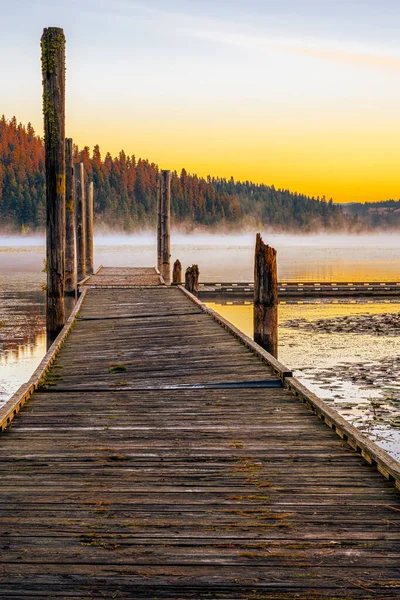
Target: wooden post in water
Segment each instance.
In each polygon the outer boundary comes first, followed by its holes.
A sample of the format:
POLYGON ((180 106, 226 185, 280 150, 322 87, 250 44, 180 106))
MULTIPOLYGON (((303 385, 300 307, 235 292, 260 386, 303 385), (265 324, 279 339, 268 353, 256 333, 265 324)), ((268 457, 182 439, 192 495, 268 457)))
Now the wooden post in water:
POLYGON ((176 260, 174 263, 173 268, 173 283, 176 284, 180 284, 182 281, 182 266, 180 261, 176 260))
POLYGON ((277 280, 276 249, 264 244, 259 232, 256 237, 254 272, 254 341, 256 342, 276 358, 278 353, 278 301, 277 280))
POLYGON ((85 278, 86 274, 86 224, 84 172, 84 166, 82 162, 80 163, 75 163, 74 169, 76 208, 76 243, 77 265, 77 278, 78 282, 85 278))
POLYGON ((198 296, 198 288, 199 270, 198 265, 193 265, 187 268, 185 274, 185 288, 191 293, 196 296, 198 296))
POLYGON ((66 169, 66 237, 65 260, 65 295, 76 297, 76 280, 75 257, 75 190, 73 172, 73 158, 72 151, 73 142, 71 138, 65 139, 66 169))
POLYGON ((170 267, 170 210, 171 188, 171 172, 168 170, 162 170, 160 180, 160 205, 161 239, 161 274, 166 284, 170 284, 171 280, 170 267))
POLYGON ((161 207, 161 172, 157 179, 157 267, 160 273, 162 268, 162 230, 161 207))
POLYGON ((49 346, 62 328, 65 322, 64 292, 65 278, 65 238, 66 232, 65 197, 66 190, 65 171, 65 37, 62 29, 52 27, 44 29, 41 41, 41 47, 45 149, 46 193, 46 257, 47 279, 46 318, 47 342, 49 346))
POLYGON ((91 275, 94 271, 94 259, 93 236, 93 181, 88 181, 86 185, 85 193, 86 205, 86 275, 91 275))

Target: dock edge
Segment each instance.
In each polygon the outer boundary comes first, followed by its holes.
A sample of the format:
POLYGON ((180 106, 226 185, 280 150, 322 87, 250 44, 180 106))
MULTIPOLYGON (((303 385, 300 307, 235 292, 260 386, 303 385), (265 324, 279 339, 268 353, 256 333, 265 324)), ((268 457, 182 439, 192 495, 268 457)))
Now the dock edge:
POLYGON ((37 388, 54 361, 59 351, 71 330, 87 293, 87 289, 84 289, 63 328, 28 381, 22 385, 0 409, 0 433, 6 429, 37 388))
POLYGON ((177 288, 204 312, 210 316, 263 361, 269 365, 277 376, 281 379, 284 386, 303 403, 323 422, 356 452, 362 456, 369 464, 373 466, 388 480, 394 483, 395 487, 400 491, 400 464, 386 452, 369 439, 299 381, 291 371, 231 323, 212 309, 208 307, 195 296, 186 290, 182 284, 177 288))

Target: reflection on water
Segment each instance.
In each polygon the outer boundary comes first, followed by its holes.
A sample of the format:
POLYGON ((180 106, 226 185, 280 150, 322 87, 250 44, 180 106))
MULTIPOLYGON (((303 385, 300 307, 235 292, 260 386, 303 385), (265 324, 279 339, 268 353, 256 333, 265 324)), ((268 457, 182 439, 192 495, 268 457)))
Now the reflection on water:
POLYGON ((43 291, 25 292, 14 292, 0 292, 0 405, 10 397, 31 375, 33 371, 40 362, 46 350, 46 343, 44 309, 44 295, 43 291))
MULTIPOLYGON (((279 304, 279 360, 293 371, 295 375, 314 392, 331 404, 346 418, 399 460, 400 456, 400 341, 398 317, 400 310, 400 301, 387 301, 365 302, 361 299, 350 302, 343 299, 332 302, 328 300, 284 303, 279 304)), ((253 337, 253 308, 251 304, 225 304, 206 302, 209 306, 221 314, 249 336, 253 337)))

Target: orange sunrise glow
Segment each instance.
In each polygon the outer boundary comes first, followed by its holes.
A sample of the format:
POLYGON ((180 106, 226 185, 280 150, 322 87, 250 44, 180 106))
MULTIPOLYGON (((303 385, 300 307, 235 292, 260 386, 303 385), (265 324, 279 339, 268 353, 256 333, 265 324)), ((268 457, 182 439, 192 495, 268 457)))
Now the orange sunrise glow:
MULTIPOLYGON (((54 22, 63 27, 67 38, 67 131, 80 147, 99 144, 103 156, 108 152, 116 156, 121 149, 175 171, 183 167, 191 173, 247 180, 300 192, 308 195, 332 197, 336 202, 373 201, 399 197, 400 127, 398 108, 400 100, 400 51, 395 23, 397 17, 389 10, 376 12, 374 2, 353 2, 309 2, 297 13, 289 0, 279 5, 253 0, 249 11, 238 2, 220 3, 175 0, 167 5, 156 0, 149 2, 99 3, 86 0, 71 12, 61 0, 32 10, 27 2, 21 28, 19 11, 12 8, 6 18, 9 30, 20 31, 12 37, 15 50, 1 67, 3 80, 8 80, 1 108, 8 119, 14 114, 23 123, 31 122, 37 132, 42 133, 40 62, 38 40, 43 24, 54 22)), ((2 43, 7 45, 7 32, 2 43)))

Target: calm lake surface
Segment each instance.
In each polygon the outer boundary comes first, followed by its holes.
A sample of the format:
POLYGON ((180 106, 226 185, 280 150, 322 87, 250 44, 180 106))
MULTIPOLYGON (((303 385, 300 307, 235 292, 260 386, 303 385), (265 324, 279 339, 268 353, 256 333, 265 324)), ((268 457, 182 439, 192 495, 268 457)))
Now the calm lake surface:
MULTIPOLYGON (((400 461, 400 300, 377 300, 312 300, 301 302, 281 302, 279 308, 279 359, 315 392, 400 461)), ((45 353, 44 292, 45 275, 42 271, 45 251, 43 238, 4 238, 0 239, 0 405, 6 401, 30 376, 45 353)), ((264 233, 263 239, 278 250, 278 275, 280 280, 349 282, 400 281, 400 239, 395 236, 323 236, 301 237, 278 235, 269 236, 264 233)), ((254 235, 200 235, 184 236, 179 234, 172 237, 172 261, 179 257, 184 269, 195 262, 200 266, 200 281, 253 281, 254 235)), ((121 236, 96 237, 95 260, 97 266, 152 266, 155 262, 155 237, 149 235, 121 236)), ((252 336, 252 307, 250 303, 237 304, 207 303, 248 334, 252 336)))

